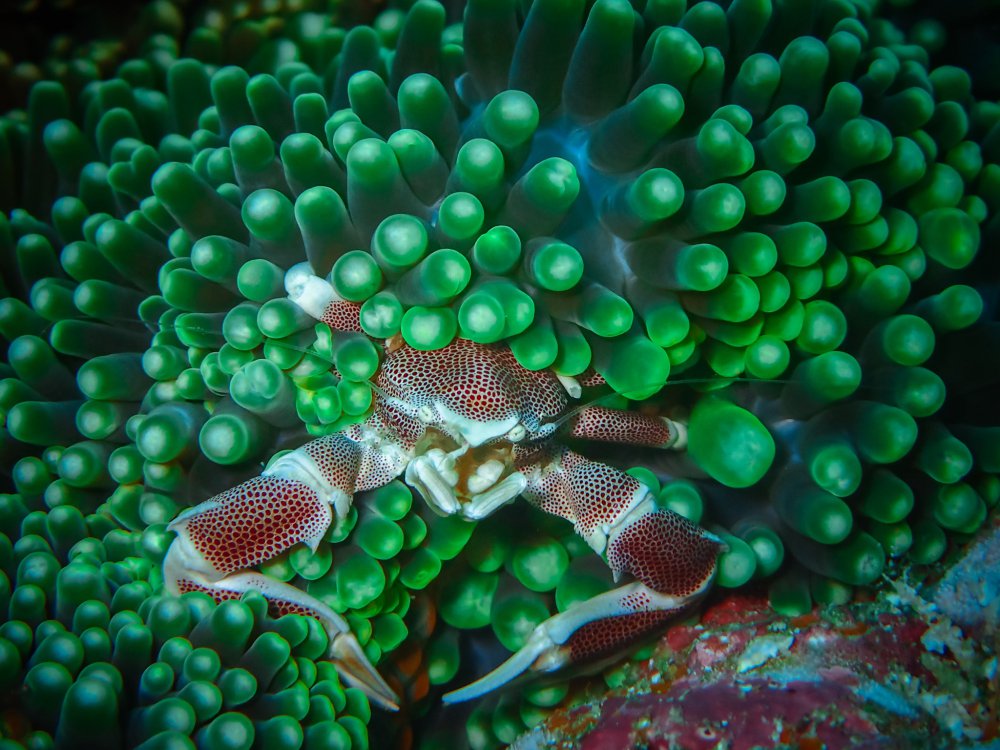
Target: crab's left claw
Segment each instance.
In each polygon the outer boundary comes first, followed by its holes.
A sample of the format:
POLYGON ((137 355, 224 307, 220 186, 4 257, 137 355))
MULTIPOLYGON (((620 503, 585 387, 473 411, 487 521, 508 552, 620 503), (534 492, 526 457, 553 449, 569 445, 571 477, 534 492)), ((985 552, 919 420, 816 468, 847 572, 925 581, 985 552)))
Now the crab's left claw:
POLYGON ((399 710, 399 698, 374 667, 365 654, 353 633, 349 630, 344 630, 331 638, 329 658, 335 663, 339 676, 354 687, 358 688, 367 695, 370 700, 386 709, 393 711, 399 710))
POLYGON ((221 602, 254 590, 263 595, 273 616, 292 614, 311 616, 320 622, 329 638, 329 656, 346 682, 361 689, 374 703, 396 711, 399 699, 367 658, 345 619, 322 601, 289 584, 249 569, 300 543, 314 551, 325 535, 335 513, 342 516, 349 511, 353 492, 382 485, 399 473, 404 455, 399 446, 383 446, 355 441, 343 433, 317 439, 276 460, 264 474, 250 479, 180 514, 167 528, 177 534, 163 561, 164 588, 175 595, 198 590, 221 602))
MULTIPOLYGON (((665 622, 690 609, 711 585, 716 569, 716 558, 723 546, 718 538, 668 510, 656 510, 648 499, 633 509, 620 524, 609 531, 606 553, 616 578, 624 573, 631 573, 638 580, 574 605, 538 625, 522 648, 489 674, 469 685, 444 696, 446 704, 473 699, 503 686, 526 671, 542 673, 612 655, 637 639, 660 628, 665 622)), ((617 470, 601 467, 610 473, 617 470)))
POLYGON ((168 589, 176 593, 187 591, 203 591, 220 601, 237 597, 248 591, 258 591, 264 596, 273 615, 297 614, 315 618, 321 623, 329 638, 328 657, 334 664, 340 677, 351 686, 359 688, 374 703, 393 712, 399 709, 399 698, 377 671, 364 652, 345 619, 322 602, 298 588, 256 572, 241 572, 228 575, 218 580, 191 567, 185 557, 186 546, 181 536, 181 543, 172 545, 165 560, 165 575, 168 589))

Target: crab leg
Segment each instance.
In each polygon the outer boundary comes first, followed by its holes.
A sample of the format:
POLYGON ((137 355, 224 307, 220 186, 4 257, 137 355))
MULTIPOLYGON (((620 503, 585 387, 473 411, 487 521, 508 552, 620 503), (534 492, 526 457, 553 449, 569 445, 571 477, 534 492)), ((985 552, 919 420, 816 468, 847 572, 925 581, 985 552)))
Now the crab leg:
POLYGON ((447 703, 475 698, 500 687, 526 671, 548 672, 570 664, 609 655, 692 606, 708 589, 715 574, 716 558, 723 544, 716 537, 669 510, 657 509, 648 490, 634 478, 606 465, 594 462, 565 449, 532 466, 520 468, 529 481, 524 496, 546 511, 573 521, 577 531, 597 553, 604 554, 617 580, 626 572, 637 580, 575 605, 539 624, 522 648, 487 676, 444 697, 447 703))
POLYGON ((571 422, 566 434, 571 437, 592 440, 678 450, 686 448, 687 434, 686 426, 667 418, 643 414, 638 412, 618 410, 596 405, 590 405, 580 409, 571 422))
POLYGON ((327 324, 334 332, 363 332, 360 322, 360 313, 361 305, 342 299, 329 282, 314 275, 308 263, 300 263, 289 269, 285 277, 285 286, 290 300, 311 316, 327 324))
POLYGON ((164 562, 165 585, 173 594, 202 590, 221 602, 253 589, 265 595, 276 615, 295 613, 313 616, 322 623, 330 638, 330 656, 347 682, 361 688, 373 701, 394 710, 398 699, 367 659, 344 619, 317 599, 289 585, 246 570, 301 542, 316 550, 336 512, 339 517, 347 514, 354 492, 383 485, 399 474, 409 457, 404 447, 380 438, 377 431, 359 424, 348 434, 337 434, 317 439, 280 458, 267 471, 182 513, 167 527, 177 533, 164 562))

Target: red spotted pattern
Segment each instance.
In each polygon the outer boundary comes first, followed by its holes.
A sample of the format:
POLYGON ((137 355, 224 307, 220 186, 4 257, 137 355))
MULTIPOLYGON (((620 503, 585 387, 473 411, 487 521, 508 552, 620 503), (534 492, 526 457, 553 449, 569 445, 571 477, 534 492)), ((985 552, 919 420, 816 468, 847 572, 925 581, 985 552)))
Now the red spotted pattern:
POLYGON ((576 378, 578 383, 583 387, 599 387, 608 384, 604 377, 593 369, 589 369, 576 378))
POLYGON ((550 460, 553 455, 551 448, 544 442, 539 443, 533 442, 519 442, 511 445, 511 455, 516 469, 529 469, 535 465, 539 465, 550 460))
MULTIPOLYGON (((319 438, 308 443, 300 448, 315 462, 322 476, 334 487, 352 496, 355 492, 378 487, 391 481, 406 467, 374 447, 357 441, 342 432, 319 438)), ((359 428, 355 427, 354 433, 359 435, 359 428)))
POLYGON ((550 371, 529 371, 522 367, 507 347, 481 345, 462 339, 456 339, 446 348, 433 351, 419 351, 404 344, 387 357, 379 373, 377 383, 388 395, 401 399, 415 408, 440 402, 459 416, 483 423, 498 422, 517 416, 531 433, 535 433, 544 421, 560 414, 567 404, 564 388, 550 371))
POLYGON ((290 614, 294 614, 312 617, 321 619, 316 611, 310 607, 278 597, 267 596, 269 614, 273 617, 279 617, 290 614))
POLYGON ((580 628, 567 640, 566 645, 569 649, 570 660, 575 663, 614 654, 624 647, 635 643, 638 638, 658 630, 669 620, 675 617, 681 610, 648 611, 611 617, 585 624, 580 628))
MULTIPOLYGON (((530 469, 523 465, 519 467, 528 480, 522 496, 527 500, 547 513, 563 518, 575 523, 577 519, 577 508, 568 492, 565 474, 557 464, 548 464, 546 460, 552 455, 547 450, 537 456, 539 464, 544 468, 539 471, 530 469), (551 470, 545 469, 551 466, 551 470)), ((582 533, 580 526, 577 523, 577 531, 582 533)))
POLYGON ((426 431, 426 425, 418 419, 407 413, 394 402, 379 399, 376 403, 376 408, 367 421, 367 425, 381 432, 390 434, 403 446, 408 449, 413 448, 426 431))
POLYGON ((240 592, 217 589, 205 586, 185 578, 177 578, 176 584, 181 594, 192 592, 200 592, 208 594, 218 603, 228 600, 237 599, 241 596, 240 592))
POLYGON ((322 477, 332 486, 350 495, 355 492, 361 457, 361 446, 341 433, 337 433, 310 441, 298 449, 304 453, 316 464, 322 477))
POLYGON ((272 476, 260 476, 251 479, 212 498, 217 507, 205 508, 185 522, 187 532, 196 550, 218 571, 225 574, 252 566, 270 559, 300 541, 316 538, 327 529, 332 519, 332 512, 329 504, 320 500, 314 490, 301 482, 272 476))
POLYGON ((612 524, 626 511, 642 485, 634 478, 608 465, 591 461, 569 450, 564 450, 553 461, 530 477, 524 496, 543 510, 575 522, 577 532, 586 537, 603 524, 612 524))
MULTIPOLYGON (((314 609, 283 598, 266 595, 268 606, 268 611, 271 616, 276 618, 289 614, 294 614, 318 618, 318 614, 314 609)), ((183 578, 176 581, 180 593, 199 592, 208 594, 218 603, 229 600, 239 599, 243 594, 239 591, 234 591, 205 586, 183 578)))
POLYGON ((612 536, 607 551, 608 563, 615 572, 627 572, 657 592, 677 596, 689 596, 700 590, 713 574, 720 545, 696 525, 679 515, 668 510, 661 510, 638 517, 612 536))
POLYGON ((674 437, 666 423, 660 418, 631 411, 623 411, 600 406, 588 406, 581 410, 575 418, 569 435, 576 438, 654 447, 660 447, 670 444, 674 437))
MULTIPOLYGON (((461 417, 484 424, 505 422, 514 417, 528 429, 528 438, 510 451, 529 482, 524 496, 547 512, 574 522, 577 532, 589 539, 603 526, 618 523, 642 492, 642 485, 626 473, 542 441, 567 405, 566 391, 550 371, 526 371, 506 347, 481 345, 459 339, 440 351, 422 352, 403 344, 391 349, 376 378, 385 394, 413 409, 440 404, 461 417)), ((692 523, 666 510, 632 519, 611 534, 606 558, 614 571, 630 573, 649 588, 621 595, 623 614, 584 624, 564 644, 573 662, 609 655, 656 629, 690 605, 665 610, 649 590, 686 598, 704 589, 715 570, 718 543, 692 523)), ((332 522, 332 507, 304 482, 277 476, 258 476, 211 499, 211 506, 186 519, 177 529, 188 536, 196 551, 219 573, 225 575, 267 561, 298 542, 319 538, 332 522)), ((379 398, 370 419, 341 433, 311 441, 300 449, 311 458, 326 482, 349 495, 386 484, 402 472, 408 459, 400 450, 413 450, 427 427, 393 401, 379 398)), ((578 412, 568 430, 572 437, 659 447, 672 441, 672 434, 662 419, 590 405, 578 412)), ((268 592, 274 588, 265 583, 241 579, 230 584, 265 590, 272 615, 297 614, 323 618, 314 608, 268 592)), ((321 319, 336 331, 360 331, 359 304, 335 301, 321 319)), ((240 592, 204 585, 183 576, 176 581, 181 592, 204 591, 220 602, 240 597, 240 592)), ((603 385, 602 376, 591 373, 579 379, 583 386, 603 385)))
POLYGON ((329 325, 332 330, 343 332, 363 332, 360 322, 360 305, 356 303, 342 300, 331 302, 324 311, 321 321, 329 325))

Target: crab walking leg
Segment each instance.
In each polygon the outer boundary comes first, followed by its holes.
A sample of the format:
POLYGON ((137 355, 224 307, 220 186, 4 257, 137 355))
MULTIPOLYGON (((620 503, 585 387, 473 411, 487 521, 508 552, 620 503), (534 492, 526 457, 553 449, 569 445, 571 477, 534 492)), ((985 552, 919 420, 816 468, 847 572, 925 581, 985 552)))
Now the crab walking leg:
POLYGON ((286 272, 285 287, 290 300, 311 316, 327 324, 334 332, 363 332, 360 322, 361 305, 342 299, 329 282, 313 274, 311 266, 306 262, 294 265, 286 272))
POLYGON ((347 682, 360 687, 374 702, 395 710, 398 699, 368 660, 344 619, 321 602, 294 587, 245 569, 267 560, 300 542, 315 550, 336 513, 341 517, 348 512, 353 493, 385 484, 400 473, 408 458, 405 448, 379 438, 379 432, 366 425, 356 425, 349 434, 340 433, 315 440, 280 458, 265 472, 182 513, 167 527, 177 533, 164 562, 165 585, 173 594, 202 590, 222 602, 252 589, 264 594, 276 615, 292 612, 313 616, 321 622, 330 637, 330 656, 347 682))
POLYGON ((648 490, 634 478, 606 465, 594 462, 565 449, 532 466, 520 469, 529 480, 524 496, 546 511, 573 521, 577 531, 597 553, 605 555, 616 579, 627 573, 637 580, 577 604, 539 624, 520 650, 485 677, 444 697, 446 703, 469 700, 503 686, 525 671, 549 672, 574 663, 610 655, 691 607, 710 588, 722 544, 718 538, 669 510, 657 509, 648 490))
POLYGON ((687 442, 687 429, 684 424, 667 418, 643 414, 638 412, 613 409, 601 406, 592 405, 581 408, 572 421, 566 434, 571 437, 592 440, 678 450, 685 449, 687 442))

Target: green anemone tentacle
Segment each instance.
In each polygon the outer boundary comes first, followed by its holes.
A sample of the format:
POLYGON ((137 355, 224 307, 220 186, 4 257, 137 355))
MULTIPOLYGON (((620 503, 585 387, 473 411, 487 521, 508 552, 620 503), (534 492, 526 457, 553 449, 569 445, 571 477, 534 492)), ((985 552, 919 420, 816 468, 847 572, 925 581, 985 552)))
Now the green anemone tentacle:
MULTIPOLYGON (((688 448, 678 461, 645 451, 628 455, 658 505, 713 528, 727 544, 717 582, 729 588, 764 579, 773 608, 788 615, 849 599, 854 588, 876 585, 885 566, 930 565, 982 526, 1000 499, 1000 420, 989 398, 1000 370, 996 257, 1000 187, 1000 110, 989 99, 990 76, 946 63, 947 26, 894 6, 832 0, 806 5, 760 1, 489 0, 356 3, 192 4, 167 0, 90 18, 84 2, 59 4, 80 30, 26 51, 41 22, 26 5, 23 41, 2 36, 0 142, 0 418, 0 691, 12 699, 18 742, 27 747, 368 747, 392 741, 394 727, 374 721, 363 693, 342 684, 326 656, 327 637, 312 619, 270 617, 260 596, 216 604, 200 594, 166 595, 160 571, 173 519, 187 508, 248 477, 284 451, 363 419, 379 396, 370 384, 381 358, 379 340, 397 336, 418 349, 444 348, 457 337, 510 347, 520 365, 608 384, 583 393, 584 401, 667 414, 688 426, 688 448), (303 261, 360 309, 364 334, 332 334, 285 297, 284 272, 303 261)), ((299 546, 260 566, 268 575, 298 585, 346 616, 364 649, 421 713, 444 685, 470 676, 472 630, 489 627, 502 649, 516 650, 540 621, 614 585, 607 567, 564 523, 518 505, 476 526, 430 513, 401 482, 366 493, 311 551, 299 546)), ((573 692, 559 681, 475 707, 464 728, 471 748, 509 743, 573 692)), ((427 730, 422 747, 455 746, 453 737, 427 730)))

